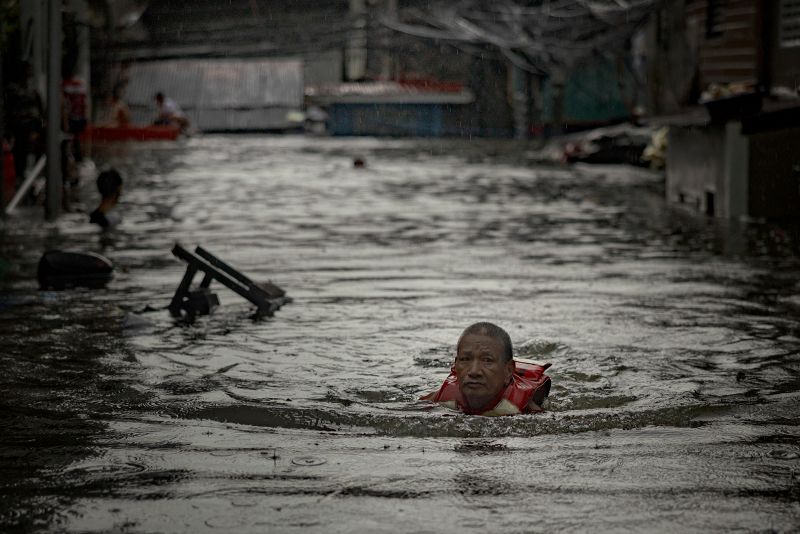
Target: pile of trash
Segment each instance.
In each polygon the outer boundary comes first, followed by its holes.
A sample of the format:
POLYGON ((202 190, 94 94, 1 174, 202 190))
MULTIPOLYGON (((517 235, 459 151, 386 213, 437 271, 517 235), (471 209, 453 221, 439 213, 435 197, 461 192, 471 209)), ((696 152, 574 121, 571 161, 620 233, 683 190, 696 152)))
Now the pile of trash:
POLYGON ((702 104, 711 101, 738 95, 751 93, 755 92, 755 85, 750 82, 734 82, 736 83, 721 84, 713 83, 709 84, 705 90, 700 94, 699 103, 702 104))
POLYGON ((655 168, 663 168, 666 150, 667 129, 658 129, 652 126, 641 126, 625 123, 562 136, 553 139, 541 149, 529 152, 528 157, 535 161, 568 163, 581 162, 586 163, 625 164, 655 168))

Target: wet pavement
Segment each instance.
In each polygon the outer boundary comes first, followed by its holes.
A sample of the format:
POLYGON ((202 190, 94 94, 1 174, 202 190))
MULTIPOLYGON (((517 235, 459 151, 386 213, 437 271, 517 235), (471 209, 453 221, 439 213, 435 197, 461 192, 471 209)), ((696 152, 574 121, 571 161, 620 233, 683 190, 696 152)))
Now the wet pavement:
MULTIPOLYGON (((657 173, 620 166, 536 167, 512 143, 245 136, 204 136, 173 143, 95 148, 97 165, 114 165, 125 173, 120 228, 105 235, 88 225, 86 213, 67 213, 56 223, 41 223, 41 210, 24 209, 0 230, 0 334, 2 338, 0 389, 0 530, 42 532, 281 532, 796 531, 800 526, 800 260, 796 230, 706 220, 663 205, 663 180, 657 173), (509 330, 519 356, 553 362, 551 399, 546 414, 491 419, 460 415, 415 401, 445 378, 460 330, 477 320, 490 320, 509 330), (186 267, 169 253, 174 243, 203 246, 256 280, 272 279, 295 299, 267 320, 252 320, 253 305, 217 285, 222 307, 191 325, 176 323, 165 309, 186 267), (38 291, 35 278, 37 260, 47 247, 100 252, 117 264, 116 276, 105 290, 38 291), (353 157, 365 157, 366 168, 352 168, 353 157)), ((90 182, 80 192, 88 211, 96 195, 90 182)))

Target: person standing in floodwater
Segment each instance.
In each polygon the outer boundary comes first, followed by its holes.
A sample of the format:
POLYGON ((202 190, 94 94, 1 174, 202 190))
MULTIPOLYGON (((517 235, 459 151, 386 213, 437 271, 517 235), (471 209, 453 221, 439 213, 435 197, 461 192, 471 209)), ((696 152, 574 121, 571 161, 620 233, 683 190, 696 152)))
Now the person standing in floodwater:
POLYGON ((451 372, 439 390, 424 396, 421 400, 429 400, 472 415, 495 416, 542 412, 542 404, 549 394, 551 379, 543 373, 551 364, 541 365, 523 360, 514 360, 511 339, 507 332, 498 326, 487 322, 479 322, 470 326, 461 334, 456 347, 456 356, 451 372))
POLYGON ((104 231, 118 224, 119 220, 112 212, 119 200, 122 188, 122 178, 119 172, 112 168, 104 171, 99 174, 96 181, 97 187, 101 197, 101 201, 99 205, 90 215, 89 222, 99 225, 104 231))
POLYGON ((62 83, 63 103, 63 119, 64 121, 63 130, 72 135, 70 147, 72 151, 72 156, 77 164, 83 161, 83 155, 80 140, 80 136, 87 126, 87 86, 84 80, 81 78, 72 70, 62 83))
POLYGON ((129 126, 130 122, 130 110, 123 98, 124 86, 119 85, 114 87, 110 95, 107 105, 106 119, 101 124, 101 126, 117 128, 123 128, 129 126))

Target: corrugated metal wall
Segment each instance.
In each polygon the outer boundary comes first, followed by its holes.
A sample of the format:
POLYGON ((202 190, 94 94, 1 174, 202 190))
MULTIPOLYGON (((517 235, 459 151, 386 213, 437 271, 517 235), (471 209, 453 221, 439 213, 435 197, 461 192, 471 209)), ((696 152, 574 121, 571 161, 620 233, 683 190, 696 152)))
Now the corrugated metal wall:
POLYGON ((761 14, 757 0, 692 0, 687 3, 687 17, 697 34, 693 36, 694 42, 699 43, 699 67, 701 88, 710 83, 749 82, 756 83, 759 75, 759 42, 761 35, 761 14))
POLYGON ((132 66, 125 97, 131 110, 133 122, 139 124, 151 123, 157 112, 153 96, 159 90, 180 105, 195 127, 203 131, 286 129, 295 125, 286 118, 289 112, 302 109, 304 90, 302 61, 293 59, 282 60, 270 59, 206 59, 202 60, 169 60, 137 63, 132 66))

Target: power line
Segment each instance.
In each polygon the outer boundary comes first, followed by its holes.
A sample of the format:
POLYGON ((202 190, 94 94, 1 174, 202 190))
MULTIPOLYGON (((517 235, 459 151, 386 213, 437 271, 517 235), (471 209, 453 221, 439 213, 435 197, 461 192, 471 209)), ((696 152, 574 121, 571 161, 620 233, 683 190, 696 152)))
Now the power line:
POLYGON ((382 18, 381 23, 394 31, 423 38, 474 44, 486 44, 496 47, 517 66, 534 72, 571 66, 594 53, 619 50, 647 19, 651 13, 663 6, 666 0, 542 0, 534 1, 512 0, 495 0, 491 2, 476 0, 463 0, 459 2, 437 2, 426 10, 413 9, 405 12, 405 20, 382 18))

